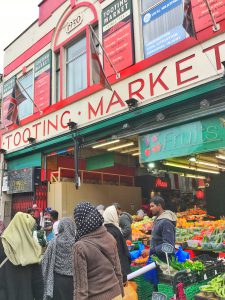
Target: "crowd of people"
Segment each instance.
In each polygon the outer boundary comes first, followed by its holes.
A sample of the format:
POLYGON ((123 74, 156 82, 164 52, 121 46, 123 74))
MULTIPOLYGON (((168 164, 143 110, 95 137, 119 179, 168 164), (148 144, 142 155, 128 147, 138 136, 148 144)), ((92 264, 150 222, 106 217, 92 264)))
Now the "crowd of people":
MULTIPOLYGON (((54 210, 47 211, 46 223, 43 228, 51 237, 48 241, 44 254, 38 241, 33 238, 33 232, 40 224, 41 219, 40 212, 35 214, 36 206, 26 213, 18 212, 1 235, 0 244, 0 299, 9 300, 93 300, 112 300, 122 299, 124 295, 124 287, 127 282, 127 276, 131 271, 130 267, 131 257, 126 244, 126 240, 131 238, 131 229, 132 217, 127 213, 123 212, 119 204, 115 203, 108 207, 96 207, 88 202, 81 202, 74 208, 74 218, 66 218, 58 219, 58 212, 54 210)), ((152 204, 152 212, 158 217, 157 232, 153 237, 154 244, 152 250, 155 254, 161 250, 159 244, 167 240, 173 243, 170 235, 174 235, 174 217, 165 212, 163 199, 156 199, 152 204), (165 224, 165 231, 161 230, 165 224)), ((150 253, 143 251, 144 256, 150 253)))

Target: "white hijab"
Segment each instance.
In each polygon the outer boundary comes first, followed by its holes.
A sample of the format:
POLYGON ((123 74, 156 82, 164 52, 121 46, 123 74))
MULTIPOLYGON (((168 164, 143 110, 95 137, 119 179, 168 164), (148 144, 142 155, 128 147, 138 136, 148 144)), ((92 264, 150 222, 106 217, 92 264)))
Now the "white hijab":
POLYGON ((121 231, 121 228, 119 226, 119 219, 117 211, 114 205, 107 207, 104 212, 103 215, 104 220, 104 224, 112 224, 119 228, 121 231))

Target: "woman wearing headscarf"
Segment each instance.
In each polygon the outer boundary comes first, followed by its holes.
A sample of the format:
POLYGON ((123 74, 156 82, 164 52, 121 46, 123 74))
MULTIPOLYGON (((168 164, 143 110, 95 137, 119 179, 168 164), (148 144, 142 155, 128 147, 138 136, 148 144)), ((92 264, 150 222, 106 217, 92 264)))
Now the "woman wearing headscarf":
POLYGON ((104 220, 102 216, 92 204, 85 202, 77 205, 74 211, 75 222, 77 231, 76 238, 76 242, 73 249, 74 281, 74 300, 104 300, 121 299, 124 295, 121 269, 119 260, 117 247, 115 239, 109 234, 103 224, 104 220))
POLYGON ((117 211, 114 205, 107 207, 103 214, 104 222, 104 224, 107 230, 115 239, 117 243, 118 252, 123 276, 123 282, 125 283, 127 280, 127 275, 131 272, 130 265, 131 260, 130 259, 130 255, 125 241, 120 228, 119 225, 119 219, 117 211))
POLYGON ((32 238, 32 230, 35 224, 35 219, 29 214, 18 212, 5 230, 1 237, 0 244, 0 299, 9 300, 43 300, 43 281, 40 262, 41 258, 41 248, 37 242, 32 238))
POLYGON ((75 225, 74 221, 70 218, 64 218, 60 220, 58 227, 58 235, 51 240, 44 255, 42 262, 42 269, 44 281, 44 296, 43 300, 51 299, 56 300, 73 300, 73 282, 72 259, 72 247, 75 241, 75 225))

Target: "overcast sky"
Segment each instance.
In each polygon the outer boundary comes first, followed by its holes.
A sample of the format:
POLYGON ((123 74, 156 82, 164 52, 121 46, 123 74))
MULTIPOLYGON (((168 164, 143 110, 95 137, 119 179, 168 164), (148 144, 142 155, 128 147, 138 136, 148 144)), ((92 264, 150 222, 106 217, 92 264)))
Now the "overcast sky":
POLYGON ((0 9, 0 73, 3 73, 3 53, 4 55, 3 49, 8 45, 21 33, 35 21, 38 17, 38 11, 39 13, 38 5, 42 0, 1 0, 0 9))

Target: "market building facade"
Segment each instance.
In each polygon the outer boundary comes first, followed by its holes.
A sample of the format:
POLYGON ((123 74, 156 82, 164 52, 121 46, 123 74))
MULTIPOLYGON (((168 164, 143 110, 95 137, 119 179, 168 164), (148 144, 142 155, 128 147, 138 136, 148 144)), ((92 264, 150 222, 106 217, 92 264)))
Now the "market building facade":
MULTIPOLYGON (((184 19, 184 4, 182 0, 149 1, 119 0, 92 1, 44 0, 39 5, 39 18, 5 49, 1 142, 2 170, 2 214, 7 222, 16 211, 25 210, 35 202, 42 208, 53 207, 59 211, 61 216, 70 215, 75 204, 82 200, 89 200, 96 204, 108 204, 114 202, 122 202, 124 209, 133 212, 141 206, 143 199, 149 197, 151 191, 172 190, 179 190, 183 184, 186 191, 191 193, 199 189, 193 186, 192 178, 203 179, 204 185, 209 178, 216 188, 223 180, 223 164, 216 161, 218 154, 222 157, 225 144, 223 131, 225 119, 223 115, 225 110, 224 100, 225 82, 224 66, 225 58, 225 0, 211 2, 213 20, 203 1, 192 0, 192 10, 195 29, 194 36, 183 27, 184 19), (19 124, 8 115, 13 89, 18 85, 24 97, 18 106, 19 124), (209 163, 200 168, 197 162, 184 162, 184 157, 196 156, 207 152, 211 153, 208 158, 197 156, 198 161, 209 163), (169 168, 168 159, 183 156, 182 162, 172 160, 173 165, 169 168), (160 161, 156 168, 149 167, 149 163, 160 161), (78 171, 78 181, 74 186, 74 172, 78 171), (186 171, 179 172, 179 163, 186 167, 186 171), (220 180, 211 179, 211 175, 220 175, 220 180), (98 64, 100 59, 103 66, 104 74, 98 64)), ((212 212, 217 214, 208 200, 208 206, 212 212)))

